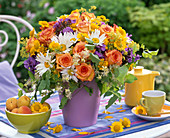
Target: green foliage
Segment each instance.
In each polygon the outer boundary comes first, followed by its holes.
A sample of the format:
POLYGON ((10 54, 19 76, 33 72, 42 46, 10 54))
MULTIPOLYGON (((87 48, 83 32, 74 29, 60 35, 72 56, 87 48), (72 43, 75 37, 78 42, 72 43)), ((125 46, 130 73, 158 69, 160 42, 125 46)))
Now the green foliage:
POLYGON ((90 58, 92 61, 93 62, 98 64, 100 61, 99 57, 98 56, 93 54, 94 53, 90 53, 90 58))
POLYGON ((141 59, 139 63, 139 65, 144 66, 146 69, 158 71, 160 72, 160 76, 155 77, 155 89, 157 90, 161 90, 166 92, 167 94, 167 98, 170 102, 170 84, 169 86, 170 82, 170 58, 165 55, 167 54, 163 54, 163 55, 154 56, 153 59, 141 59))
POLYGON ((63 109, 66 104, 68 100, 68 98, 67 97, 63 97, 61 100, 59 107, 61 109, 63 109))
POLYGON ((161 54, 162 53, 167 52, 169 56, 170 54, 170 22, 170 3, 165 3, 167 4, 153 5, 152 7, 148 8, 142 7, 138 7, 130 9, 129 10, 129 14, 130 20, 134 28, 138 28, 139 38, 140 38, 140 42, 144 44, 152 49, 160 49, 161 54))

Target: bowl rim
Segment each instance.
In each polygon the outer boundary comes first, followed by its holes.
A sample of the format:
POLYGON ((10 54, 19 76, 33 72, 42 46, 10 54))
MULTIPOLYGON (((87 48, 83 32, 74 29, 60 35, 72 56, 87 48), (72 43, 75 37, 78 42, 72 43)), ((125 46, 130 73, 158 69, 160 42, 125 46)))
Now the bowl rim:
POLYGON ((51 111, 52 110, 51 106, 50 108, 47 112, 35 113, 30 114, 26 114, 14 113, 7 110, 5 106, 5 112, 13 115, 22 116, 37 116, 43 114, 44 114, 51 111))

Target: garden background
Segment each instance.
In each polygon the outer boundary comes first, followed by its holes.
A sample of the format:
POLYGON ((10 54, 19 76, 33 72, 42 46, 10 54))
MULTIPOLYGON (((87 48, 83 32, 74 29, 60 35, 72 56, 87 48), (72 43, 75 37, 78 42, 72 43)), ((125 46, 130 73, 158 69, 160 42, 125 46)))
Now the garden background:
MULTIPOLYGON (((63 14, 70 14, 71 11, 75 9, 79 9, 82 7, 88 9, 92 6, 96 6, 98 8, 93 12, 97 15, 105 15, 110 21, 110 25, 116 24, 123 27, 129 34, 132 34, 132 39, 141 44, 143 44, 151 50, 159 49, 159 54, 152 59, 142 59, 138 64, 143 66, 147 69, 159 71, 161 75, 156 78, 156 82, 155 89, 164 90, 167 94, 167 98, 170 102, 170 37, 170 0, 0 0, 0 14, 7 15, 14 15, 22 18, 29 22, 35 28, 38 33, 40 25, 39 27, 38 21, 44 20, 49 21, 54 21, 59 16, 63 14)), ((0 49, 0 62, 7 59, 10 63, 14 57, 16 46, 16 36, 13 28, 4 23, 0 22, 0 30, 5 29, 9 36, 9 40, 8 44, 4 47, 0 49)), ((17 63, 21 61, 21 57, 19 57, 15 65, 14 70, 16 76, 19 82, 23 82, 25 78, 28 79, 27 70, 23 67, 17 67, 17 63)), ((18 23, 16 23, 20 31, 22 37, 28 37, 29 31, 27 28, 18 23)), ((4 36, 0 34, 0 43, 4 43, 4 36)))

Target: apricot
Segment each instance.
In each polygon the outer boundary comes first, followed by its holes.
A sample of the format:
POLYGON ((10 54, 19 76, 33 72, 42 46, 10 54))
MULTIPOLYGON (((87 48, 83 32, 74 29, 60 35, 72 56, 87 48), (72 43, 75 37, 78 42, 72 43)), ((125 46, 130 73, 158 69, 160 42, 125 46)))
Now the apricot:
POLYGON ((15 108, 17 108, 17 99, 15 98, 9 98, 8 100, 7 98, 6 105, 7 110, 11 111, 12 110, 15 108))
POLYGON ((29 108, 30 102, 30 98, 29 97, 24 95, 25 96, 21 96, 17 101, 17 104, 18 108, 22 106, 28 106, 29 108))
POLYGON ((14 108, 11 112, 16 113, 18 113, 18 108, 14 108))
POLYGON ((45 103, 44 101, 43 106, 46 106, 50 109, 51 108, 49 104, 46 102, 45 103))
POLYGON ((32 114, 32 113, 31 109, 27 106, 22 106, 18 109, 18 113, 23 114, 32 114))

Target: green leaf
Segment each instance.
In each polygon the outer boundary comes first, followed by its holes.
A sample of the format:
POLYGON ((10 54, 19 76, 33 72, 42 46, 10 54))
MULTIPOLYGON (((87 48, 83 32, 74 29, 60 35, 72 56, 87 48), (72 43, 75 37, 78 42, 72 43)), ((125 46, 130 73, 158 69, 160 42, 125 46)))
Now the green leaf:
POLYGON ((105 93, 104 96, 104 97, 109 96, 113 94, 113 93, 109 91, 105 93))
POLYGON ((141 47, 143 49, 145 49, 145 45, 142 44, 141 47))
POLYGON ((128 74, 125 78, 125 83, 132 83, 136 80, 138 79, 132 74, 128 74))
POLYGON ((50 89, 50 80, 48 79, 46 79, 46 89, 50 89))
POLYGON ((21 67, 19 66, 23 65, 24 61, 20 61, 17 65, 17 67, 21 67))
POLYGON ((94 53, 90 53, 90 58, 92 61, 93 62, 98 64, 100 61, 99 57, 98 56, 93 54, 94 53))
POLYGON ((108 102, 108 103, 105 108, 107 109, 116 101, 118 97, 115 95, 112 97, 111 97, 109 101, 108 102))
POLYGON ((30 71, 28 71, 29 77, 33 80, 35 80, 35 78, 32 72, 30 71))
POLYGON ((118 68, 119 74, 117 78, 117 80, 123 84, 124 82, 125 76, 126 76, 128 72, 128 68, 124 65, 124 66, 118 68))
POLYGON ((41 103, 44 103, 49 97, 50 99, 51 94, 53 94, 53 92, 49 92, 51 93, 47 93, 49 94, 45 96, 41 99, 41 103))
POLYGON ((22 90, 19 90, 18 93, 18 97, 21 97, 23 94, 22 90))
POLYGON ((85 85, 84 86, 85 89, 89 94, 91 96, 93 92, 93 89, 88 87, 85 85))
POLYGON ((38 87, 38 91, 41 91, 46 88, 46 80, 41 80, 41 81, 38 87))
POLYGON ((86 41, 91 44, 93 44, 93 40, 89 39, 85 37, 86 41))
POLYGON ((94 50, 95 46, 96 45, 92 45, 86 44, 85 47, 89 50, 94 50))
POLYGON ((22 83, 18 83, 18 86, 23 89, 24 85, 22 83))
POLYGON ((68 100, 68 98, 67 97, 63 97, 61 100, 59 107, 61 109, 63 109, 66 104, 68 100))
POLYGON ((46 73, 46 79, 50 79, 51 77, 51 71, 48 70, 46 73))
POLYGON ((108 87, 108 83, 107 82, 103 82, 105 83, 103 84, 101 93, 103 94, 107 92, 111 87, 108 87))

